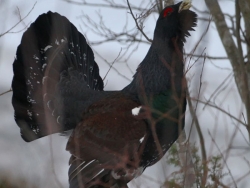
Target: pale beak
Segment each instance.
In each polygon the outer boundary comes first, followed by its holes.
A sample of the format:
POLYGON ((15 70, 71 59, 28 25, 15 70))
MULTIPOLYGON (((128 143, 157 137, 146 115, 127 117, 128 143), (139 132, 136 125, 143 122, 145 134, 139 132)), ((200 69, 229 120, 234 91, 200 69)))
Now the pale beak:
POLYGON ((191 0, 183 0, 183 1, 179 7, 178 13, 179 12, 181 12, 183 10, 188 10, 191 6, 192 3, 191 0))

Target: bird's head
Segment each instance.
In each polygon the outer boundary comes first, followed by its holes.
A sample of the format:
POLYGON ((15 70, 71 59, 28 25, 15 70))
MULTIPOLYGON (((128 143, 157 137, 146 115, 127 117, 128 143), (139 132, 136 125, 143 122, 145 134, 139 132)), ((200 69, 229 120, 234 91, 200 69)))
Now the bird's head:
POLYGON ((158 37, 157 38, 162 40, 175 38, 176 37, 182 42, 186 42, 185 37, 190 36, 189 31, 193 30, 195 29, 192 28, 196 26, 197 16, 195 12, 188 10, 191 6, 191 0, 184 0, 184 1, 174 5, 164 8, 160 14, 158 19, 156 25, 154 36, 154 38, 158 37))

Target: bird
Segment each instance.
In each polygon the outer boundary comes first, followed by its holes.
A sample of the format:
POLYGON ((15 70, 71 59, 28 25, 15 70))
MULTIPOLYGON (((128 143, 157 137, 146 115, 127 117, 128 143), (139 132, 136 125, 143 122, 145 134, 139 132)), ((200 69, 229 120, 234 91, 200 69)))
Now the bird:
POLYGON ((99 67, 95 61, 94 54, 83 35, 77 29, 66 17, 50 11, 39 16, 24 33, 18 47, 13 65, 13 73, 12 88, 13 92, 12 101, 15 120, 20 129, 21 136, 25 141, 29 142, 51 134, 58 133, 69 136, 66 150, 70 152, 71 156, 69 160, 69 188, 126 188, 131 180, 141 175, 145 169, 159 161, 177 139, 184 127, 184 122, 186 106, 186 90, 183 54, 184 43, 196 26, 197 20, 197 14, 190 10, 191 0, 186 0, 164 8, 157 19, 152 42, 146 55, 137 68, 132 81, 120 91, 105 91, 103 81, 99 73, 99 67))

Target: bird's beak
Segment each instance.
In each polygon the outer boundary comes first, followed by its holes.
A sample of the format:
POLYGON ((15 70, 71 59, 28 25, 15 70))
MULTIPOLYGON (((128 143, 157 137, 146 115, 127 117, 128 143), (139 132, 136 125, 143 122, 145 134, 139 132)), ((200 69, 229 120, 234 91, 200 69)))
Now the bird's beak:
POLYGON ((183 10, 188 10, 190 8, 192 3, 191 0, 184 0, 179 7, 178 13, 179 11, 179 13, 183 10))

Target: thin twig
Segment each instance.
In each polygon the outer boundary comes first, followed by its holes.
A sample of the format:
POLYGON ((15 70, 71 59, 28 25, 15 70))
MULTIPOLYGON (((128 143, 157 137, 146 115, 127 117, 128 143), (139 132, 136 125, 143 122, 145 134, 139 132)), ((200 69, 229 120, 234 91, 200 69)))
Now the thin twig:
MULTIPOLYGON (((132 80, 130 79, 126 76, 123 74, 118 70, 114 67, 112 66, 111 68, 120 76, 126 80, 130 82, 132 80)), ((95 54, 99 57, 106 63, 110 66, 110 63, 97 52, 94 50, 93 50, 95 54)))
POLYGON ((63 188, 63 186, 59 180, 57 175, 55 171, 55 168, 54 163, 55 165, 53 154, 52 141, 52 137, 50 134, 49 138, 50 142, 49 146, 50 150, 50 156, 52 165, 51 169, 52 167, 52 173, 55 179, 55 181, 59 188, 63 188))
POLYGON ((19 20, 16 24, 6 31, 5 32, 0 34, 0 38, 1 37, 6 34, 11 33, 18 33, 16 32, 11 32, 11 30, 12 30, 18 25, 26 18, 28 17, 31 12, 34 8, 37 2, 35 2, 33 6, 26 16, 25 16, 19 20))
POLYGON ((103 82, 110 71, 116 61, 119 57, 122 51, 122 49, 121 47, 119 54, 118 55, 110 65, 110 67, 104 77, 103 80, 103 82))
POLYGON ((228 112, 221 108, 217 106, 206 101, 205 103, 205 101, 201 101, 201 100, 195 98, 191 98, 191 100, 197 101, 203 104, 205 104, 209 106, 219 110, 233 119, 245 126, 249 126, 247 124, 242 121, 238 118, 234 116, 228 112))
POLYGON ((225 158, 224 157, 220 149, 215 140, 211 134, 209 130, 208 133, 212 140, 218 150, 219 151, 224 163, 225 164, 230 176, 231 176, 232 181, 233 179, 234 187, 237 187, 237 185, 232 174, 228 165, 225 158))
MULTIPOLYGON (((202 158, 202 162, 204 166, 204 171, 202 179, 202 185, 205 186, 207 178, 208 173, 207 160, 207 156, 206 151, 204 138, 201 129, 201 127, 198 120, 196 113, 197 105, 195 110, 194 108, 191 101, 190 95, 188 89, 187 91, 187 99, 191 115, 193 119, 193 121, 197 130, 197 134, 198 132, 201 148, 202 158)), ((200 88, 201 86, 202 82, 201 84, 200 82, 200 88)), ((204 68, 204 64, 203 62, 203 66, 204 68)), ((200 94, 200 90, 199 88, 199 92, 200 94)), ((200 79, 202 76, 201 74, 200 79)), ((205 63, 205 58, 204 61, 205 63)), ((202 69, 203 71, 203 68, 202 69)))
MULTIPOLYGON (((223 57, 219 56, 215 57, 217 56, 211 56, 207 55, 206 54, 206 59, 221 60, 228 60, 228 57, 223 57)), ((195 57, 204 58, 205 56, 196 54, 186 53, 183 55, 195 57)))
POLYGON ((1 96, 10 92, 12 92, 12 89, 9 90, 4 92, 0 94, 0 96, 1 96))
POLYGON ((145 34, 143 30, 139 25, 137 21, 137 19, 134 15, 132 10, 130 6, 129 0, 127 0, 127 4, 129 8, 130 12, 130 13, 132 16, 138 29, 146 39, 150 42, 152 42, 152 39, 149 39, 147 35, 145 34))
MULTIPOLYGON (((94 7, 111 8, 120 9, 127 9, 127 6, 126 5, 111 3, 107 4, 101 3, 91 3, 84 0, 85 1, 79 2, 71 0, 62 0, 68 3, 69 3, 77 5, 87 6, 94 7)), ((148 9, 144 8, 143 8, 135 6, 131 6, 132 8, 137 10, 140 11, 144 11, 148 9)))

